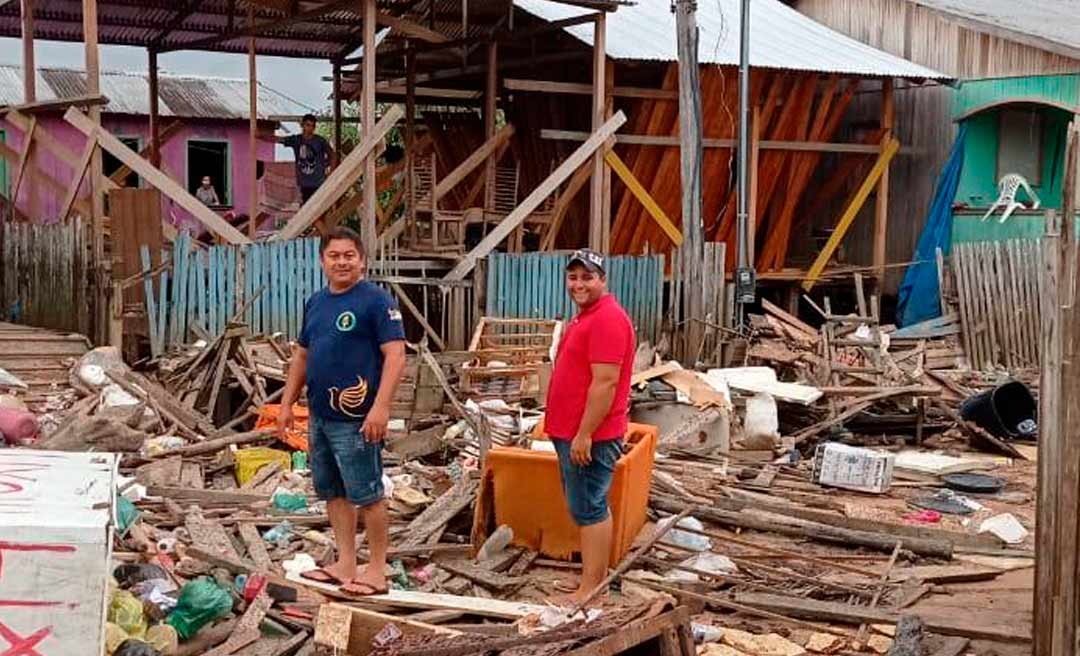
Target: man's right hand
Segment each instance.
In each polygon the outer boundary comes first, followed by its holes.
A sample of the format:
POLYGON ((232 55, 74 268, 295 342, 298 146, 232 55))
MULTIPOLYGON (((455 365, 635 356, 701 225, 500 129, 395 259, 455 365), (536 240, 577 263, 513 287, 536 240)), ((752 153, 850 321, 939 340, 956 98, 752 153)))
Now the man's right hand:
POLYGON ((287 405, 282 405, 279 413, 277 417, 277 432, 280 439, 284 440, 286 436, 286 431, 293 428, 294 420, 294 416, 291 404, 287 405))

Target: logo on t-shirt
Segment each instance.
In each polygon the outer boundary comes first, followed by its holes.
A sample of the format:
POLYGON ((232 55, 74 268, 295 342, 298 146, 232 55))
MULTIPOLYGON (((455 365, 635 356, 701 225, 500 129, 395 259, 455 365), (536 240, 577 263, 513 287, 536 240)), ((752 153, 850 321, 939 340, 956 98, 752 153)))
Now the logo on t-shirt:
POLYGON ((347 332, 352 330, 356 324, 356 319, 354 313, 351 311, 344 311, 337 316, 335 323, 338 330, 342 332, 347 332))
POLYGON ((402 313, 398 309, 394 308, 388 308, 388 316, 389 320, 394 321, 402 321, 402 313))
POLYGON ((343 390, 332 386, 327 389, 330 397, 329 402, 331 409, 353 418, 360 418, 364 416, 360 411, 366 399, 368 390, 368 384, 361 376, 357 376, 357 385, 347 387, 343 390))

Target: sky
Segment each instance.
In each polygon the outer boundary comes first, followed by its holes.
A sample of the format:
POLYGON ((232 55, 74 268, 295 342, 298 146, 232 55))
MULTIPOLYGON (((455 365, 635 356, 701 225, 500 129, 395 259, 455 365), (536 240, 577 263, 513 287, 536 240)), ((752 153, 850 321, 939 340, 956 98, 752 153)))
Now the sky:
MULTIPOLYGON (((257 60, 258 79, 263 84, 305 105, 320 111, 328 107, 331 83, 322 79, 331 75, 332 69, 329 61, 261 56, 257 60)), ((248 69, 247 55, 187 51, 158 55, 159 72, 247 79, 248 69)), ((66 67, 82 70, 84 63, 84 49, 83 44, 37 40, 35 44, 36 64, 40 67, 66 67)), ((100 50, 102 71, 146 72, 148 66, 148 57, 145 49, 125 46, 101 45, 100 50)), ((13 38, 0 38, 0 63, 22 65, 21 41, 13 38)), ((288 125, 287 132, 295 132, 299 129, 294 125, 288 125)))

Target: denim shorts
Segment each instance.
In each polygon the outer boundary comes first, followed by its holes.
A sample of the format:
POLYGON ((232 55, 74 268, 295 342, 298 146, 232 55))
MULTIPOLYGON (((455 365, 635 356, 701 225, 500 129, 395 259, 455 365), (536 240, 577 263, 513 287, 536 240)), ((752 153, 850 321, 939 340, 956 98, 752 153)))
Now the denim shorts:
POLYGON ((609 515, 607 495, 611 485, 616 465, 622 454, 622 439, 593 442, 591 450, 592 462, 586 466, 578 466, 570 460, 571 440, 551 439, 558 456, 562 486, 571 514, 576 524, 583 527, 599 523, 607 519, 609 515))
POLYGON ((315 492, 320 499, 326 500, 344 498, 358 506, 368 506, 382 499, 384 495, 381 444, 368 442, 360 430, 361 423, 326 420, 313 415, 309 420, 309 460, 315 492))

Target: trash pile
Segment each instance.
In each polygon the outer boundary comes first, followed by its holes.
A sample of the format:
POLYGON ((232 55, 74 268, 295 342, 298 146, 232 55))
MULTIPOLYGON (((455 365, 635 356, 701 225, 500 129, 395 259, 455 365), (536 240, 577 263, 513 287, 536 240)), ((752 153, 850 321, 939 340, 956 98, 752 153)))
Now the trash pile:
POLYGON ((586 616, 556 601, 576 586, 580 567, 553 517, 563 508, 554 456, 542 433, 542 405, 560 325, 534 321, 516 344, 487 321, 466 353, 433 353, 423 345, 413 347, 392 413, 384 485, 391 515, 388 595, 360 599, 299 576, 337 558, 325 505, 315 497, 306 458, 306 410, 298 405, 296 428, 281 440, 273 430, 290 348, 277 337, 252 335, 239 323, 135 372, 110 348, 94 349, 73 363, 62 403, 47 411, 0 414, 0 430, 14 443, 43 450, 121 452, 117 532, 107 606, 106 653, 117 655, 342 653, 565 653, 588 646, 613 655, 631 647, 599 644, 629 625, 641 640, 671 640, 678 655, 901 653, 895 645, 917 644, 923 653, 980 644, 1021 645, 1030 640, 1030 616, 1018 611, 1014 584, 989 599, 979 585, 1033 568, 1035 406, 1026 380, 968 371, 948 325, 899 330, 879 325, 872 310, 838 316, 826 304, 817 329, 766 302, 763 315, 752 315, 745 361, 698 371, 663 359, 646 343, 639 350, 633 381, 631 420, 643 436, 627 442, 620 500, 612 505, 619 533, 609 583, 586 616), (947 601, 979 607, 976 619, 958 616, 947 601))

